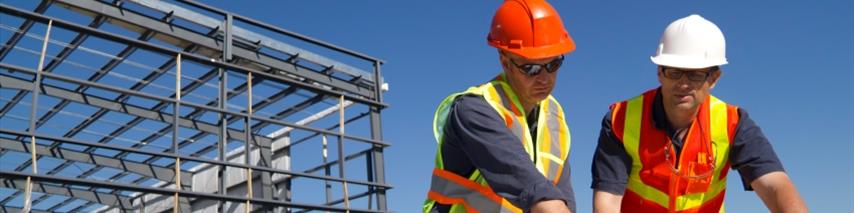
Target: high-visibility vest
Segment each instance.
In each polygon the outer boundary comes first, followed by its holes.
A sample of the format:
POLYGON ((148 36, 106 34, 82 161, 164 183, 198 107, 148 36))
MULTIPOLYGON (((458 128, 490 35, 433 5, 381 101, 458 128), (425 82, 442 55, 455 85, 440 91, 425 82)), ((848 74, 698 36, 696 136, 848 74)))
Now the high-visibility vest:
MULTIPOLYGON (((453 94, 444 99, 435 113, 433 129, 438 146, 435 168, 433 172, 430 190, 423 208, 423 212, 429 212, 436 203, 447 205, 451 205, 450 212, 522 212, 522 210, 495 193, 489 186, 477 169, 466 177, 444 170, 444 165, 455 162, 446 162, 442 159, 443 129, 450 109, 456 97, 461 95, 472 94, 484 97, 487 103, 503 118, 506 127, 510 129, 517 137, 537 169, 549 180, 556 185, 560 180, 564 165, 570 150, 570 134, 564 119, 563 109, 560 105, 551 95, 539 103, 539 111, 537 123, 537 142, 535 148, 532 138, 525 113, 517 97, 505 80, 505 76, 502 74, 489 83, 476 87, 471 87, 465 92, 453 94), (535 162, 534 156, 538 158, 535 162)), ((503 144, 510 141, 498 141, 503 144)))
POLYGON ((685 137, 680 156, 677 159, 669 136, 666 132, 654 126, 652 115, 653 104, 658 90, 654 89, 634 98, 612 105, 612 130, 615 136, 621 140, 627 154, 632 158, 632 165, 621 206, 622 212, 724 212, 723 204, 726 185, 727 170, 731 167, 728 160, 735 130, 739 119, 737 107, 728 105, 710 94, 701 106, 685 137))

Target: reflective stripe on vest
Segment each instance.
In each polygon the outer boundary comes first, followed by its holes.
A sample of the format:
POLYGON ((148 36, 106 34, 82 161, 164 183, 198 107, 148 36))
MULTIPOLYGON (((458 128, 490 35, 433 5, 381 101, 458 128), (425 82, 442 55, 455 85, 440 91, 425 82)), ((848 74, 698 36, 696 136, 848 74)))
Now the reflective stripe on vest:
POLYGON ((729 168, 728 158, 731 141, 738 121, 737 108, 727 104, 710 95, 704 102, 686 135, 678 162, 678 169, 673 170, 672 163, 676 158, 666 159, 664 151, 669 150, 672 157, 676 153, 663 147, 670 145, 669 137, 665 132, 654 127, 652 119, 652 105, 658 91, 654 89, 627 101, 614 104, 612 110, 613 132, 622 142, 627 153, 632 159, 632 167, 623 201, 623 211, 664 212, 723 212, 722 205, 726 184, 726 175, 729 168), (704 170, 710 172, 711 176, 707 178, 684 177, 703 173, 704 170), (713 165, 714 171, 702 165, 713 165), (706 163, 707 159, 714 159, 713 164, 706 163), (673 173, 684 174, 682 176, 673 173))
MULTIPOLYGON (((540 102, 539 107, 537 138, 536 148, 534 146, 524 111, 518 99, 504 79, 503 74, 490 82, 478 87, 473 87, 462 93, 453 94, 444 99, 438 108, 434 117, 433 131, 439 147, 436 157, 436 168, 433 174, 431 187, 424 210, 429 211, 434 202, 449 205, 453 205, 452 209, 465 209, 466 211, 484 209, 494 209, 498 207, 515 212, 517 208, 493 192, 486 182, 477 170, 467 178, 452 173, 444 170, 444 164, 453 162, 443 162, 441 154, 441 149, 443 141, 443 130, 447 116, 454 100, 458 95, 472 94, 484 97, 486 101, 503 119, 507 128, 517 137, 529 155, 531 161, 536 161, 535 166, 545 177, 556 185, 560 180, 561 174, 570 149, 570 137, 568 128, 564 120, 563 110, 559 103, 551 96, 540 102), (495 203, 485 205, 484 201, 490 201, 495 203), (534 160, 535 155, 538 159, 534 160)), ((496 212, 491 210, 487 212, 496 212)))
POLYGON ((428 193, 428 199, 434 200, 439 203, 446 204, 462 205, 467 212, 522 212, 520 209, 514 206, 507 201, 496 194, 487 186, 477 183, 463 177, 447 171, 439 169, 434 169, 430 190, 428 193))

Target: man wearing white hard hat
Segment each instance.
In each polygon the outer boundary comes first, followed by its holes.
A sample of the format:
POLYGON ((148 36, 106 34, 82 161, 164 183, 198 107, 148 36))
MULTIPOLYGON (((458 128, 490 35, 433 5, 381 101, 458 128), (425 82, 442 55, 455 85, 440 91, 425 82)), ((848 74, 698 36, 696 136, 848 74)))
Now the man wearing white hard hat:
POLYGON ((749 117, 745 110, 727 103, 709 94, 721 76, 720 66, 727 64, 725 53, 725 40, 722 32, 715 24, 698 15, 691 15, 675 21, 668 26, 662 35, 656 54, 650 58, 658 66, 657 75, 660 86, 633 98, 612 104, 610 111, 603 120, 598 143, 592 165, 592 187, 594 191, 594 212, 722 212, 728 172, 731 168, 739 172, 745 190, 754 190, 772 212, 807 212, 806 206, 762 131, 749 117))

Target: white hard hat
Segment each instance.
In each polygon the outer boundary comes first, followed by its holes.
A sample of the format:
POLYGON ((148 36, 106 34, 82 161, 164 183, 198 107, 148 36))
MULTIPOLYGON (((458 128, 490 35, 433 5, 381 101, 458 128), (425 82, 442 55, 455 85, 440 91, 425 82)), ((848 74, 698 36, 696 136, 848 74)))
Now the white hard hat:
POLYGON ((713 23, 696 14, 679 19, 671 23, 665 30, 660 40, 656 54, 650 58, 652 62, 659 65, 672 67, 694 69, 723 65, 728 63, 725 56, 725 40, 723 34, 719 28, 713 23))

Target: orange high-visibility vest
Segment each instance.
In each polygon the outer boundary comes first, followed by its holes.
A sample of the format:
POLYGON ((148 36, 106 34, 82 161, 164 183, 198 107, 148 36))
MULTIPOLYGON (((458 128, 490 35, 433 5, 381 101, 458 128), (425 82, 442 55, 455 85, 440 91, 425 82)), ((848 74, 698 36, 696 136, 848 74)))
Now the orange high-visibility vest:
POLYGON ((685 137, 680 155, 677 159, 669 137, 666 132, 654 126, 652 115, 654 100, 658 91, 654 89, 634 98, 612 105, 612 132, 622 143, 626 152, 632 159, 632 165, 627 186, 623 198, 621 208, 623 212, 724 212, 723 205, 727 173, 730 167, 728 157, 734 134, 739 119, 737 107, 728 105, 710 94, 701 106, 685 137))
POLYGON ((503 73, 492 81, 478 87, 473 87, 464 92, 450 95, 439 105, 434 118, 434 134, 439 147, 436 158, 436 166, 433 172, 428 198, 423 207, 423 212, 429 212, 436 203, 447 205, 451 205, 450 212, 522 212, 522 210, 498 195, 489 187, 479 170, 475 170, 470 176, 466 177, 444 170, 444 165, 452 162, 445 162, 442 158, 443 131, 446 119, 453 102, 458 95, 471 94, 483 96, 486 101, 504 120, 506 127, 510 129, 523 145, 533 163, 535 151, 537 158, 535 165, 540 172, 555 185, 559 182, 562 171, 570 149, 570 134, 564 119, 563 109, 560 105, 551 95, 539 103, 537 142, 535 148, 529 128, 526 115, 513 91, 505 80, 503 73))

